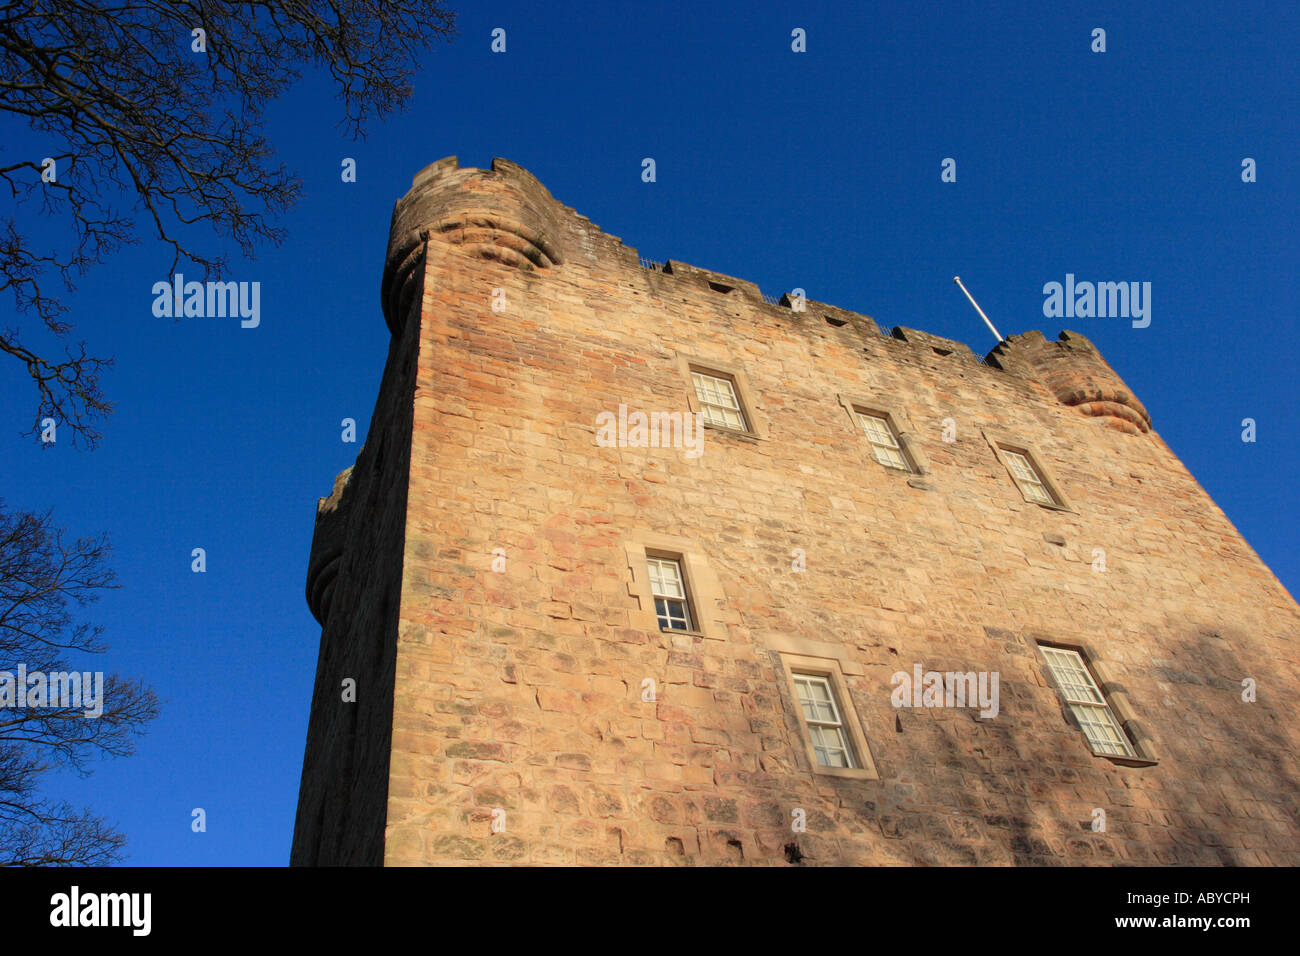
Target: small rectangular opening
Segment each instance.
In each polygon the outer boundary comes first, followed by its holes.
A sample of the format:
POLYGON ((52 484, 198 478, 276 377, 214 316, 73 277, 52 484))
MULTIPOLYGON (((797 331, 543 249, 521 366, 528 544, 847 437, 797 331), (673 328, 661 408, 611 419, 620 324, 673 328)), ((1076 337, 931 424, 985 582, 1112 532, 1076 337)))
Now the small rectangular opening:
POLYGON ((1119 760, 1143 760, 1106 695, 1099 685, 1089 663, 1079 649, 1039 642, 1038 647, 1056 686, 1057 691, 1072 714, 1092 751, 1097 755, 1119 760))
POLYGON ((837 319, 830 316, 824 316, 826 323, 837 328, 845 326, 847 324, 847 320, 837 319))
POLYGON ((1037 504, 1059 507, 1060 504, 1036 461, 1027 449, 999 445, 1006 466, 1014 481, 1026 499, 1037 504))
POLYGON ((693 618, 688 586, 684 572, 681 556, 647 551, 647 565, 651 593, 654 603, 656 615, 661 631, 673 631, 694 632, 693 618))
POLYGON ((916 472, 898 438, 897 432, 887 413, 854 407, 854 416, 868 439, 873 456, 877 462, 886 467, 909 473, 916 472))
POLYGON ((734 380, 729 376, 715 374, 692 366, 690 372, 695 394, 706 424, 742 432, 750 431, 746 415, 741 405, 734 380))

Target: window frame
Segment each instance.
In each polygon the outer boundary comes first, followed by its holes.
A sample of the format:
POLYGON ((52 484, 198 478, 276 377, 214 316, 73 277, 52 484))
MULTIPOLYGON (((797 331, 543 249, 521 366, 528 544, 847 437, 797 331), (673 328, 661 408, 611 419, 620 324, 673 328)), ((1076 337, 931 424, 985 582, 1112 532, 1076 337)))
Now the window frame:
MULTIPOLYGON (((647 583, 649 587, 655 616, 662 632, 687 634, 698 633, 695 624, 696 617, 693 609, 689 585, 681 556, 659 551, 655 549, 647 549, 645 556, 647 571, 647 583), (650 570, 651 562, 657 562, 661 565, 670 564, 675 568, 678 585, 681 591, 681 596, 662 594, 655 590, 654 575, 650 570), (657 605, 658 600, 679 601, 682 605, 685 628, 664 627, 657 605)), ((666 615, 671 620, 672 614, 666 615)))
POLYGON ((794 671, 791 675, 806 726, 810 732, 810 740, 819 766, 837 769, 858 769, 860 761, 857 757, 851 737, 846 728, 842 711, 833 685, 829 676, 809 673, 805 671, 794 671), (821 761, 821 752, 832 750, 843 753, 844 766, 821 761), (834 747, 827 747, 824 739, 820 745, 813 730, 832 733, 837 742, 834 747), (811 707, 815 712, 823 704, 830 711, 828 720, 809 716, 807 710, 811 707), (824 689, 825 699, 820 699, 815 695, 805 696, 800 690, 814 687, 824 689))
POLYGON ((1077 513, 1076 509, 1065 494, 1059 481, 1051 469, 1046 466, 1044 457, 1034 445, 1024 440, 984 429, 982 433, 992 449, 996 458, 1025 502, 1049 510, 1077 513), (1040 484, 1052 500, 1050 503, 1036 500, 1026 493, 1007 456, 1008 451, 1026 459, 1040 484))
POLYGON ((1052 506, 1058 503, 1032 459, 1025 452, 1002 446, 1001 451, 1010 473, 1026 500, 1036 504, 1052 506))
POLYGON ((769 436, 765 416, 760 413, 748 376, 743 367, 734 363, 685 354, 678 352, 675 356, 679 372, 685 384, 688 406, 693 414, 704 412, 693 378, 694 373, 728 381, 738 406, 737 410, 746 427, 742 430, 704 420, 704 427, 721 434, 744 440, 767 440, 769 436))
POLYGON ((723 593, 719 582, 698 544, 690 539, 644 530, 633 530, 622 540, 627 567, 627 594, 634 601, 628 613, 628 626, 652 634, 661 634, 692 639, 725 639, 726 633, 722 609, 723 593), (691 617, 692 630, 662 629, 658 620, 647 561, 651 558, 677 560, 691 617))
POLYGON ((855 418, 870 447, 873 458, 884 467, 914 475, 915 469, 906 449, 898 439, 897 434, 890 421, 888 415, 857 408, 855 412, 855 418), (872 429, 868 427, 867 421, 876 422, 883 426, 882 434, 889 440, 889 445, 884 444, 873 437, 872 429), (896 452, 902 465, 895 465, 890 461, 881 461, 880 449, 896 452))
POLYGON ((1118 765, 1140 767, 1157 765, 1158 761, 1151 738, 1138 720, 1121 685, 1110 680, 1094 650, 1088 644, 1059 642, 1054 640, 1034 639, 1031 643, 1037 651, 1047 686, 1055 692, 1066 720, 1078 733, 1093 756, 1106 759, 1118 765), (1097 749, 1074 710, 1075 706, 1105 707, 1113 726, 1133 751, 1129 754, 1115 754, 1097 749), (1092 683, 1092 688, 1103 699, 1100 704, 1094 701, 1074 701, 1058 679, 1046 650, 1070 653, 1076 655, 1084 673, 1092 683))
MULTIPOLYGON (((837 395, 837 400, 846 413, 855 437, 866 444, 870 460, 888 473, 904 479, 914 479, 931 476, 931 469, 929 461, 916 438, 916 433, 904 412, 898 407, 865 397, 841 393, 837 395), (874 446, 859 419, 859 414, 884 420, 898 446, 898 450, 909 467, 905 470, 884 464, 875 457, 874 446)), ((922 483, 915 487, 928 487, 922 483)))
POLYGON ((694 389, 696 398, 704 415, 704 423, 717 428, 746 433, 751 431, 748 420, 736 389, 734 379, 730 376, 724 376, 692 367, 690 371, 692 388, 694 389), (711 401, 701 395, 701 383, 696 378, 711 382, 715 391, 719 391, 718 385, 724 385, 733 404, 730 406, 711 401), (710 420, 710 409, 722 409, 724 419, 726 412, 733 412, 740 422, 738 427, 723 421, 710 420))
POLYGON ((775 649, 774 653, 780 662, 794 716, 809 768, 815 774, 850 779, 879 779, 872 753, 843 673, 838 657, 814 657, 775 649), (855 767, 828 767, 819 762, 809 723, 804 715, 802 701, 796 682, 797 677, 823 678, 830 689, 833 703, 841 722, 840 726, 855 767))

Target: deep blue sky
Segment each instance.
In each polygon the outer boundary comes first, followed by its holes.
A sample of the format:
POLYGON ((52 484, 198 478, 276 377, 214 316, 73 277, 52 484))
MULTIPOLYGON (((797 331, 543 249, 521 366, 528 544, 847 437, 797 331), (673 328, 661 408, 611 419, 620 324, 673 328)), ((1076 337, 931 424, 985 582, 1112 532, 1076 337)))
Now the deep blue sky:
MULTIPOLYGON (((133 865, 287 863, 319 636, 302 594, 316 502, 360 448, 340 442, 340 419, 354 417, 364 441, 388 345, 377 295, 392 205, 422 166, 453 153, 468 167, 502 155, 533 171, 555 196, 654 260, 673 258, 754 281, 769 294, 802 286, 812 298, 969 343, 981 355, 996 343, 950 279, 958 273, 1003 334, 1070 327, 1088 336, 1148 408, 1158 431, 1294 595, 1300 582, 1293 477, 1300 462, 1300 428, 1293 411, 1300 342, 1296 337, 1299 6, 1273 3, 1180 3, 1133 11, 1132 4, 900 5, 830 3, 802 7, 752 2, 729 4, 463 4, 456 41, 429 54, 409 108, 354 144, 338 135, 339 107, 324 79, 309 76, 271 111, 269 129, 281 159, 305 178, 306 197, 283 221, 290 238, 228 276, 262 283, 262 326, 245 331, 235 319, 155 319, 150 291, 171 258, 148 241, 89 273, 69 302, 77 336, 118 361, 104 385, 117 406, 98 450, 44 449, 16 434, 29 425, 34 397, 17 361, 0 356, 0 493, 11 508, 46 509, 72 534, 110 532, 121 586, 91 609, 112 649, 92 666, 146 678, 166 703, 133 758, 96 763, 91 777, 55 776, 49 793, 92 807, 124 829, 133 865), (1152 282, 1152 325, 1139 330, 1123 319, 1044 319, 1042 286, 1070 272, 1081 279, 1152 282), (342 157, 358 159, 359 182, 340 183, 342 157), (191 548, 207 549, 208 573, 191 573, 191 548), (1107 53, 1089 52, 1092 28, 1107 29, 1107 53), (490 53, 490 31, 507 29, 507 53, 490 53), (1258 183, 1240 181, 1242 158, 1258 161, 1258 183), (944 157, 957 159, 957 183, 939 182, 944 157), (808 52, 790 52, 792 28, 807 30, 808 52), (207 810, 207 833, 190 832, 193 807, 207 810), (1240 441, 1244 417, 1257 419, 1258 442, 1240 441), (642 158, 656 159, 658 182, 641 182, 642 158)), ((5 155, 48 156, 55 146, 5 123, 5 155)))

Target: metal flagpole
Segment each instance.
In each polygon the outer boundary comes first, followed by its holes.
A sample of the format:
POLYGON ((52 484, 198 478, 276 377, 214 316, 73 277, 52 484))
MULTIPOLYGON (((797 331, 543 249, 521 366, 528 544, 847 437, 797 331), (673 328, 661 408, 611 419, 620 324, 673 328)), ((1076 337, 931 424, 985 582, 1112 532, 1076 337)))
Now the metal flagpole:
POLYGON ((959 276, 954 276, 953 281, 958 285, 989 328, 998 340, 1000 344, 1003 340, 1003 338, 962 283, 959 276))

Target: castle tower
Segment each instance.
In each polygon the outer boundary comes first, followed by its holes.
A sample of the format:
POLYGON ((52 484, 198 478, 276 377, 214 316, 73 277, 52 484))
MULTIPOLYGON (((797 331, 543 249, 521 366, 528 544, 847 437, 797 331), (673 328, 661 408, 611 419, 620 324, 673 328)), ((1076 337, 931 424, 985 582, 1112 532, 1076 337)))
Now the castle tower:
POLYGON ((962 344, 903 327, 884 334, 870 318, 807 299, 766 299, 753 283, 677 262, 651 263, 554 198, 528 171, 498 158, 489 170, 461 169, 453 156, 424 169, 395 208, 381 297, 392 340, 365 448, 319 505, 306 596, 323 629, 291 859, 294 864, 1300 864, 1297 642, 1300 608, 1153 429, 1148 412, 1094 347, 1079 334, 1011 336, 981 361, 962 344))

